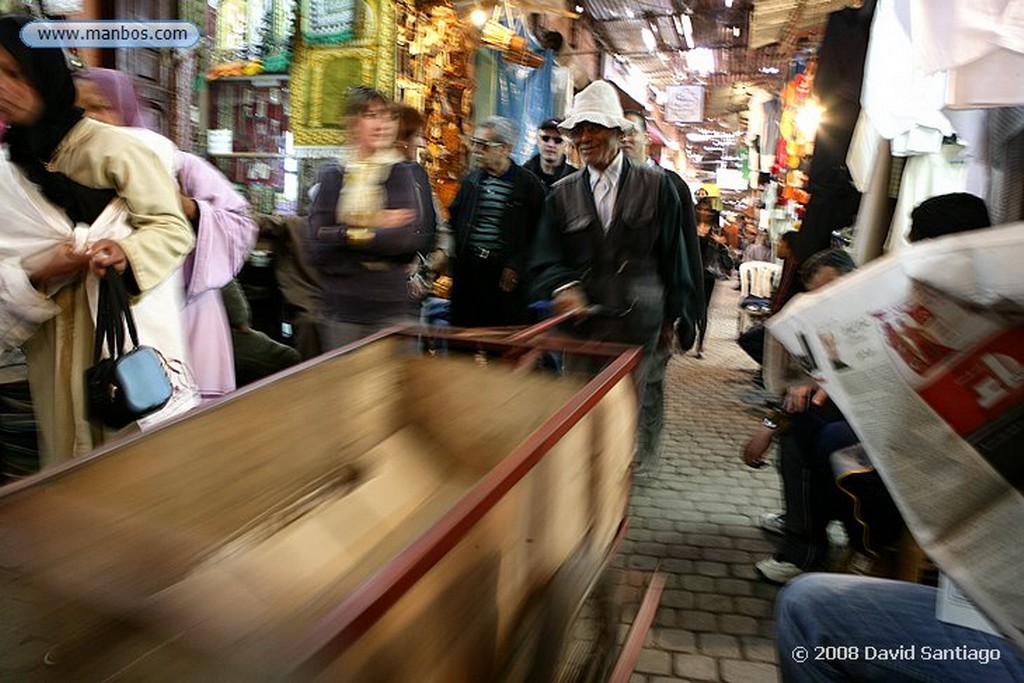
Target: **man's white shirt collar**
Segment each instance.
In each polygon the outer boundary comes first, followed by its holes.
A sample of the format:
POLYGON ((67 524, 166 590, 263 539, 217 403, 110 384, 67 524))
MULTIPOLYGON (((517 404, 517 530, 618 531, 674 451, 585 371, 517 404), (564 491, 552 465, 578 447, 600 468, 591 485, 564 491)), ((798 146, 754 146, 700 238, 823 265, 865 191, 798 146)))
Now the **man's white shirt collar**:
POLYGON ((618 181, 621 175, 623 164, 623 154, 620 150, 616 156, 606 169, 602 172, 597 170, 590 166, 587 167, 591 189, 593 190, 601 176, 605 175, 610 183, 611 190, 614 192, 617 188, 618 181))

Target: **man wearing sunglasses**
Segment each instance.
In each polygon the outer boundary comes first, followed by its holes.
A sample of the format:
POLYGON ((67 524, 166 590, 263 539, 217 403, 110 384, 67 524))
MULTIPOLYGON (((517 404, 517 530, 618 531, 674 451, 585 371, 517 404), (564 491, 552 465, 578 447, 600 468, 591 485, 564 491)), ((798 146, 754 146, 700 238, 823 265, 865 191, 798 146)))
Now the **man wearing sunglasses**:
MULTIPOLYGON (((649 385, 648 376, 659 371, 657 348, 671 344, 673 333, 691 341, 699 303, 682 236, 680 199, 666 173, 632 161, 620 149, 622 134, 634 127, 624 116, 618 96, 611 83, 596 81, 576 95, 571 113, 559 126, 573 141, 586 168, 555 183, 549 193, 531 259, 534 298, 550 299, 556 314, 596 304, 617 315, 595 316, 575 323, 570 330, 590 340, 626 343, 641 346, 644 353, 637 375, 641 406, 634 464, 638 472, 652 472, 660 452, 662 411, 643 395, 649 385)), ((566 356, 566 368, 573 371, 575 359, 566 356)))
POLYGON ((544 184, 546 189, 550 190, 551 186, 560 179, 578 170, 567 162, 566 155, 567 141, 558 129, 559 120, 555 119, 548 119, 540 124, 537 134, 537 142, 538 154, 524 163, 523 167, 536 175, 544 184))
POLYGON ((526 268, 527 253, 535 235, 545 193, 544 186, 535 176, 513 162, 510 155, 518 134, 517 125, 507 118, 493 116, 478 123, 469 142, 476 169, 463 179, 458 192, 449 209, 454 245, 452 264, 453 282, 451 305, 451 323, 458 327, 480 327, 526 324, 529 320, 526 268))

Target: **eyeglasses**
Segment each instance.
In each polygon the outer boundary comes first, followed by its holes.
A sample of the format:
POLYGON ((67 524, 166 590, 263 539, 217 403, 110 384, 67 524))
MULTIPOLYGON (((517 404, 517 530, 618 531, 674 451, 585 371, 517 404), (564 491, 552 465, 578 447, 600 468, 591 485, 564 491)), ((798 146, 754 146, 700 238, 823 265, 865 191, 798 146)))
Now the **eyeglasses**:
POLYGON ((503 145, 504 143, 497 141, 492 141, 475 138, 470 138, 469 143, 471 148, 494 148, 503 145))
POLYGON ((553 142, 556 144, 560 144, 563 142, 563 138, 559 136, 554 136, 543 134, 542 133, 539 137, 542 141, 547 142, 553 142))

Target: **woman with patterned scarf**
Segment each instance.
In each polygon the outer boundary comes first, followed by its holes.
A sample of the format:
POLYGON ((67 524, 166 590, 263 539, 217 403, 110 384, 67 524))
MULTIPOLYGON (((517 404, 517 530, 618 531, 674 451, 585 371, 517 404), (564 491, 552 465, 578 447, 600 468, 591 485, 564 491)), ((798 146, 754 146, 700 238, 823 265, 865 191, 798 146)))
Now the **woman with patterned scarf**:
POLYGON ((75 74, 78 103, 89 117, 112 125, 125 127, 164 155, 172 163, 171 170, 178 182, 182 210, 196 236, 196 247, 187 257, 182 269, 185 302, 184 317, 191 366, 202 398, 210 401, 236 389, 236 374, 229 317, 221 296, 221 288, 229 284, 241 270, 249 253, 256 241, 258 229, 250 214, 249 204, 237 193, 230 181, 214 166, 198 156, 178 150, 171 141, 152 130, 152 118, 138 96, 131 76, 124 72, 100 68, 90 68, 75 74))
POLYGON ((345 108, 349 144, 339 164, 331 164, 321 170, 307 225, 306 243, 313 264, 321 272, 324 284, 323 317, 320 326, 322 348, 328 350, 344 346, 394 323, 412 319, 406 267, 415 254, 433 241, 434 211, 429 198, 429 181, 422 167, 403 158, 394 148, 396 129, 393 112, 386 98, 376 90, 360 86, 351 90, 345 108))

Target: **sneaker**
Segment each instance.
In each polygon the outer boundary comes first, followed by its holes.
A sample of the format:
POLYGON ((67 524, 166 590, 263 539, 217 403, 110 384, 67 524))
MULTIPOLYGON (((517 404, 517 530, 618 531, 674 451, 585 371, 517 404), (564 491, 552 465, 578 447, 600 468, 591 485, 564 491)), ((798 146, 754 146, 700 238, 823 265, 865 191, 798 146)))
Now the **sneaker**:
POLYGON ((759 516, 758 520, 758 524, 760 528, 767 532, 778 535, 784 535, 785 529, 785 512, 776 512, 774 513, 764 513, 759 516))
POLYGON ((763 578, 769 582, 782 585, 797 577, 804 572, 801 568, 794 564, 776 559, 775 557, 769 557, 755 563, 755 571, 763 578))

